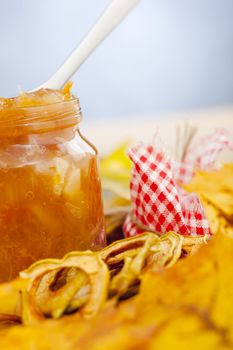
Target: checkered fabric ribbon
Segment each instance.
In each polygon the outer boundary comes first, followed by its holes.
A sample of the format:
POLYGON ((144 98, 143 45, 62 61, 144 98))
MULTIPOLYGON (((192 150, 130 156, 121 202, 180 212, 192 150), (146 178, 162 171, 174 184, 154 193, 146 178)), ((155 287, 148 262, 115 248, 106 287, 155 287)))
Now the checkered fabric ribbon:
POLYGON ((212 135, 199 142, 199 147, 190 147, 183 162, 177 162, 164 156, 162 152, 158 151, 151 145, 139 144, 129 150, 129 156, 133 163, 132 178, 130 187, 133 209, 126 219, 123 228, 126 238, 147 231, 155 232, 159 234, 163 234, 171 230, 184 235, 190 235, 192 236, 210 234, 210 227, 202 206, 197 195, 193 193, 188 193, 181 188, 181 185, 190 181, 194 175, 196 168, 205 170, 212 169, 214 161, 217 155, 225 146, 229 146, 233 151, 233 147, 227 139, 224 130, 218 130, 212 135))
POLYGON ((187 150, 185 158, 182 162, 172 161, 173 172, 175 181, 180 185, 188 183, 192 180, 196 169, 200 169, 206 171, 210 171, 214 169, 214 163, 218 155, 223 149, 227 147, 233 151, 233 144, 228 140, 226 130, 222 129, 218 129, 212 134, 200 140, 195 144, 191 144, 188 150, 187 150))

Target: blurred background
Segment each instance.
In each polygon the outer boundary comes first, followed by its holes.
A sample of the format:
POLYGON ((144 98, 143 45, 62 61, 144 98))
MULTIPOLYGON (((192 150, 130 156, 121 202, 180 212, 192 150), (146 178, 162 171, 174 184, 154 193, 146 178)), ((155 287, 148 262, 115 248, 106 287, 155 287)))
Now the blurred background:
MULTIPOLYGON (((233 0, 143 0, 138 7, 110 37, 101 45, 76 74, 74 80, 74 92, 80 99, 85 118, 91 121, 108 118, 121 118, 145 115, 159 115, 173 112, 233 105, 233 0)), ((48 79, 76 46, 111 0, 0 0, 0 95, 7 97, 18 94, 18 86, 25 90, 34 88, 48 79)))

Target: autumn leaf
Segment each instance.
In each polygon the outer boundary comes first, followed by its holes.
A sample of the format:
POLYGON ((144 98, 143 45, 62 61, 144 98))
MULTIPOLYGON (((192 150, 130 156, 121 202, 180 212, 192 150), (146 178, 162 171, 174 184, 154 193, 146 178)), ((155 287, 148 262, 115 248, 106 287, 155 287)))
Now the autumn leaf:
POLYGON ((170 269, 161 269, 155 272, 147 272, 142 279, 142 283, 139 295, 118 305, 107 304, 104 310, 96 317, 88 322, 81 319, 79 315, 66 316, 59 320, 48 320, 35 327, 15 327, 1 334, 0 343, 0 349, 19 349, 24 350, 32 348, 39 350, 46 349, 69 350, 73 349, 92 350, 117 350, 148 349, 152 350, 197 349, 201 350, 226 349, 231 349, 233 345, 233 271, 232 263, 233 249, 233 239, 220 234, 214 237, 208 244, 200 248, 198 252, 188 258, 182 259, 170 269))

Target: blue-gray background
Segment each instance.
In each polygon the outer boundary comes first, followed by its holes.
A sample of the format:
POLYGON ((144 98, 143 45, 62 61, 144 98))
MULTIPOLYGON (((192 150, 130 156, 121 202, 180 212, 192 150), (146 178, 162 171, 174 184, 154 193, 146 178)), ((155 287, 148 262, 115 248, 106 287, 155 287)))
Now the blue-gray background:
MULTIPOLYGON (((164 112, 233 104, 233 0, 143 0, 138 7, 124 22, 97 50, 81 68, 74 78, 74 91, 80 98, 84 114, 89 120, 145 114, 156 114, 164 112)), ((40 85, 55 71, 82 38, 111 0, 0 0, 0 96, 12 96, 18 94, 18 85, 26 90, 40 85)))

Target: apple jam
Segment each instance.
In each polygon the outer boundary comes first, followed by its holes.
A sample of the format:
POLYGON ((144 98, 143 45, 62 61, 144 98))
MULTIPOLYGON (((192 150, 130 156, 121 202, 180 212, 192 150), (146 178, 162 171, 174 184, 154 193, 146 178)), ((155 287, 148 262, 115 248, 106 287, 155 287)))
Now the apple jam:
POLYGON ((81 117, 79 102, 70 92, 70 84, 62 90, 56 90, 42 89, 34 93, 23 93, 18 97, 10 99, 0 99, 0 282, 12 279, 22 270, 38 259, 55 257, 60 258, 69 251, 90 249, 95 250, 105 245, 105 239, 101 187, 98 169, 97 151, 80 133, 78 127, 81 117))

